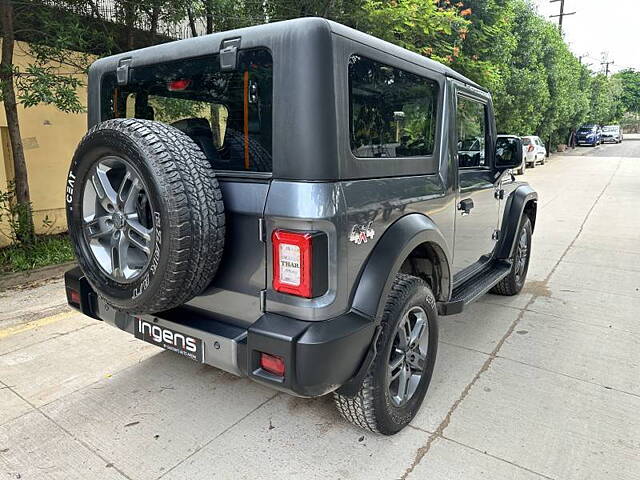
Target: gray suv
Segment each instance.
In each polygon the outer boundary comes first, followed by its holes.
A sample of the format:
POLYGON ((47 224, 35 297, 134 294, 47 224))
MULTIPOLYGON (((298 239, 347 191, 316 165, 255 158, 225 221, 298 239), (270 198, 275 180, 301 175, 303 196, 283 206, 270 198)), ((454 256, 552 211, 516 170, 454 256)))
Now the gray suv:
POLYGON ((518 138, 497 138, 490 93, 446 66, 363 33, 323 19, 307 18, 252 27, 169 43, 98 60, 89 68, 89 130, 74 154, 66 186, 68 224, 79 265, 65 274, 68 303, 83 313, 192 360, 205 363, 293 395, 311 397, 332 393, 343 416, 354 424, 384 434, 394 434, 412 421, 427 392, 436 359, 439 317, 456 314, 488 291, 503 295, 519 294, 527 273, 537 209, 537 192, 510 174, 522 164, 522 144, 518 138))

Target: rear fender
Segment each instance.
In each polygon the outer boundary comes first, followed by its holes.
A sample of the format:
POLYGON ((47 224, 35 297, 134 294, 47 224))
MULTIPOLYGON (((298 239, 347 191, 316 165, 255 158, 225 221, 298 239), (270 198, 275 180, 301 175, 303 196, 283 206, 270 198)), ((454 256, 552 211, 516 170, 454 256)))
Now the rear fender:
POLYGON ((503 229, 502 239, 497 251, 497 258, 502 259, 507 259, 512 258, 516 243, 516 236, 522 224, 525 209, 530 208, 533 214, 532 223, 532 227, 535 227, 537 208, 538 194, 530 185, 521 185, 510 194, 506 201, 502 223, 503 229))
POLYGON ((439 283, 436 301, 448 301, 451 294, 451 276, 448 247, 443 235, 432 220, 422 214, 414 213, 402 217, 387 229, 369 256, 360 277, 353 296, 352 309, 372 320, 376 326, 369 348, 355 375, 339 389, 340 393, 347 396, 353 396, 357 394, 368 371, 376 356, 377 341, 381 331, 380 323, 387 297, 396 276, 404 262, 415 248, 425 243, 430 243, 438 258, 439 269, 438 276, 439 283))
POLYGON ((360 276, 352 301, 352 308, 366 316, 373 319, 378 323, 381 319, 386 299, 395 278, 405 260, 416 247, 424 243, 430 243, 438 255, 439 265, 439 280, 437 301, 445 301, 449 299, 451 288, 450 256, 446 241, 435 223, 425 215, 414 213, 403 217, 391 225, 385 232, 369 256, 360 276))

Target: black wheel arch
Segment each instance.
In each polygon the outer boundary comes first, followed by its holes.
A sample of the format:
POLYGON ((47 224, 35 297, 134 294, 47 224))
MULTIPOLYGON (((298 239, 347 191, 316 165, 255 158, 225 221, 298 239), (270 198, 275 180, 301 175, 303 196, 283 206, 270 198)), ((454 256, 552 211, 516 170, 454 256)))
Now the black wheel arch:
POLYGON ((535 228, 537 213, 538 193, 529 185, 521 185, 514 190, 507 198, 501 225, 502 229, 501 241, 498 247, 496 257, 500 259, 507 259, 512 257, 516 242, 516 235, 520 228, 523 220, 523 216, 526 215, 531 219, 532 229, 533 231, 535 228))
POLYGON ((355 310, 377 322, 381 318, 386 299, 397 273, 402 272, 420 276, 429 282, 437 301, 445 301, 449 299, 452 280, 449 247, 437 225, 428 217, 419 213, 412 213, 402 217, 392 224, 384 233, 370 254, 361 272, 356 286, 352 294, 351 306, 355 310), (431 267, 431 271, 421 271, 419 261, 427 262, 431 267))

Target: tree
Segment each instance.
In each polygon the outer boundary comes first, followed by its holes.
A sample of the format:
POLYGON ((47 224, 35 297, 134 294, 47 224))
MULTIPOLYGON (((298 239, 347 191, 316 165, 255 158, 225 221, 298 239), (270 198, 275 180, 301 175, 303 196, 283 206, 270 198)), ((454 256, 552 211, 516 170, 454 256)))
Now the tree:
POLYGON ((78 75, 83 73, 88 63, 87 56, 66 51, 64 47, 66 42, 75 37, 81 25, 68 23, 53 41, 34 38, 30 44, 28 54, 33 60, 25 66, 19 66, 14 63, 14 51, 16 43, 16 34, 21 31, 14 26, 18 11, 22 17, 34 15, 33 5, 23 4, 17 7, 12 0, 0 0, 0 24, 2 28, 2 56, 0 62, 0 89, 6 115, 14 167, 15 200, 19 227, 16 233, 18 241, 28 244, 32 243, 35 238, 27 169, 18 116, 18 105, 29 107, 42 103, 52 104, 66 112, 81 112, 83 108, 75 90, 82 84, 78 75))
POLYGON ((462 43, 466 34, 468 22, 465 17, 468 13, 449 2, 437 2, 429 0, 397 0, 390 2, 379 0, 367 0, 363 3, 358 27, 373 35, 446 64, 450 64, 460 55, 462 43))
POLYGON ((113 17, 105 18, 107 11, 95 0, 60 0, 55 8, 37 1, 0 0, 0 23, 3 38, 0 65, 0 99, 4 104, 13 159, 16 210, 19 216, 17 238, 22 243, 32 243, 35 238, 27 171, 18 115, 18 105, 27 108, 42 104, 53 105, 65 113, 78 113, 85 110, 78 96, 78 88, 83 85, 87 69, 94 57, 90 54, 106 55, 120 51, 168 39, 157 34, 161 19, 166 26, 176 22, 182 17, 180 7, 167 0, 114 0, 113 17), (29 63, 18 65, 14 60, 14 51, 17 37, 27 42, 20 45, 25 49, 23 58, 29 58, 29 63), (146 26, 148 30, 144 33, 139 26, 146 26), (125 33, 121 34, 122 30, 115 22, 119 22, 125 33))
POLYGON ((19 240, 30 244, 34 237, 34 230, 30 204, 30 196, 27 170, 18 118, 17 103, 15 92, 15 75, 13 61, 13 57, 15 45, 15 36, 13 23, 14 19, 14 9, 12 0, 0 0, 0 20, 3 34, 2 45, 2 53, 0 63, 0 84, 6 117, 14 164, 16 202, 21 216, 18 220, 19 227, 16 232, 19 240))
POLYGON ((640 72, 631 69, 627 69, 614 75, 613 78, 620 82, 621 90, 621 98, 622 108, 627 112, 640 113, 640 72))

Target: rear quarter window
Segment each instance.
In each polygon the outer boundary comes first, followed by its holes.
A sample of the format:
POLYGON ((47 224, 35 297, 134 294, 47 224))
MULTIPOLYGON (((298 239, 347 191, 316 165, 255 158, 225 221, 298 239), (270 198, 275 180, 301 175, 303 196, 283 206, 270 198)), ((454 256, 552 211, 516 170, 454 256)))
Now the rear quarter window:
POLYGON ((435 129, 437 117, 438 84, 434 81, 406 71, 383 64, 359 55, 352 55, 349 60, 350 143, 352 152, 357 158, 391 158, 429 156, 433 154, 435 143, 435 129))
POLYGON ((265 49, 240 51, 238 58, 238 68, 232 72, 220 72, 218 55, 212 55, 132 68, 130 72, 130 79, 127 85, 118 85, 113 74, 105 77, 101 88, 102 106, 102 120, 113 118, 137 118, 155 120, 172 125, 190 136, 210 161, 215 169, 231 171, 272 172, 272 125, 273 65, 270 53, 265 49))

